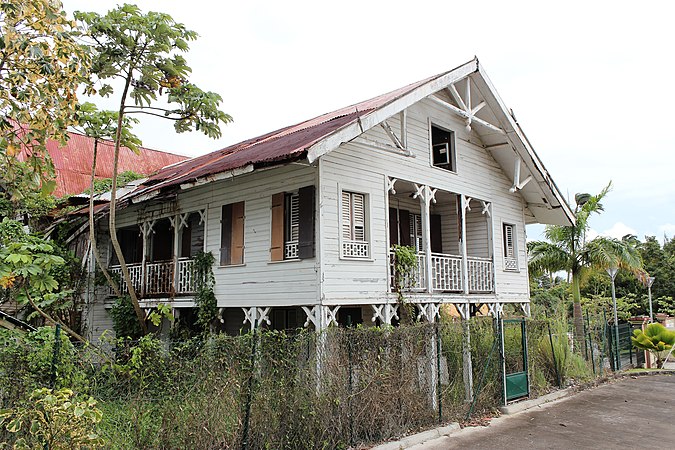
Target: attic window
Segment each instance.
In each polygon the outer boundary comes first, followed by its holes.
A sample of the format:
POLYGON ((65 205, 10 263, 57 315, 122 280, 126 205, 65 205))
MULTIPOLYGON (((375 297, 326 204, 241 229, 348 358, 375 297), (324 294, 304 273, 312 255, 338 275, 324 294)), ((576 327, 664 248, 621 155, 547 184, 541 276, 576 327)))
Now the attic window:
POLYGON ((432 124, 431 127, 431 146, 432 162, 433 166, 444 169, 449 171, 456 172, 456 161, 455 140, 455 136, 454 132, 439 127, 432 124))

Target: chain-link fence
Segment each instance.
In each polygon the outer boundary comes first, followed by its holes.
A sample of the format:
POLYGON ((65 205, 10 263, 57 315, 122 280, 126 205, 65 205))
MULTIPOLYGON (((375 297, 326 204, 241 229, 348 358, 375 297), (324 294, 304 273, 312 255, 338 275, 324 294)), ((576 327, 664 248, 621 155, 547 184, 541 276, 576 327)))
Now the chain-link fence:
POLYGON ((378 442, 440 423, 465 420, 468 416, 494 415, 497 407, 503 405, 503 372, 525 372, 530 391, 536 396, 575 379, 590 376, 592 363, 599 374, 608 357, 600 330, 588 327, 589 347, 595 355, 587 361, 577 352, 572 351, 565 322, 526 320, 524 346, 521 332, 509 326, 504 332, 504 347, 501 353, 500 329, 491 317, 475 317, 468 321, 446 319, 440 323, 393 327, 330 328, 321 333, 261 331, 241 336, 212 335, 204 339, 171 344, 150 338, 135 342, 118 341, 102 349, 74 347, 63 335, 55 342, 53 329, 43 328, 31 338, 3 337, 0 359, 0 406, 5 407, 24 401, 32 389, 43 386, 67 387, 97 399, 104 416, 99 428, 109 448, 340 448, 378 442))

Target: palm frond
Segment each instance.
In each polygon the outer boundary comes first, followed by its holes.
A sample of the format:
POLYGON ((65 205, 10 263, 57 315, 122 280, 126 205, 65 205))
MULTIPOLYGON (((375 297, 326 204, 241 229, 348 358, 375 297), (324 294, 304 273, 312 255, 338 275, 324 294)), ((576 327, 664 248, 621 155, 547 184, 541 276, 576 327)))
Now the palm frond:
POLYGON ((646 276, 646 272, 644 271, 641 256, 636 246, 629 240, 624 241, 613 238, 603 237, 598 237, 586 243, 588 244, 581 251, 582 262, 586 265, 602 269, 613 267, 627 270, 634 274, 643 282, 646 276))
POLYGON ((540 273, 545 271, 550 272, 565 271, 570 269, 570 254, 563 248, 557 245, 543 241, 533 241, 528 243, 529 260, 528 265, 529 270, 533 273, 540 273))

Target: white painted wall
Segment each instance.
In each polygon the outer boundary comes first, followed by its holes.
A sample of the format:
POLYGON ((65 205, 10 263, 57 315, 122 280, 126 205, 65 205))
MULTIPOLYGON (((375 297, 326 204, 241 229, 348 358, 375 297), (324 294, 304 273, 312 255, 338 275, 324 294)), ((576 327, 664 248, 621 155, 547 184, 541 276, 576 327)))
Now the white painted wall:
MULTIPOLYGON (((388 253, 388 222, 386 176, 431 186, 449 192, 462 193, 472 198, 492 202, 493 246, 497 297, 506 300, 527 301, 528 297, 524 227, 524 207, 520 195, 509 192, 511 182, 494 159, 481 145, 477 134, 466 131, 465 124, 452 113, 432 101, 424 100, 408 109, 408 150, 412 151, 413 157, 398 155, 356 142, 346 143, 321 158, 320 171, 322 254, 323 300, 329 304, 354 304, 385 299, 387 290, 388 253), (362 261, 340 259, 339 210, 339 190, 351 190, 368 194, 371 250, 371 259, 362 261), (429 147, 429 121, 456 132, 457 172, 454 173, 431 166, 429 147), (516 224, 520 272, 504 272, 501 227, 502 221, 516 224)), ((468 217, 467 229, 471 229, 467 241, 470 256, 488 256, 487 239, 488 225, 478 202, 474 201, 468 217)), ((382 127, 374 127, 361 137, 387 144, 392 144, 382 127)), ((387 119, 393 130, 400 130, 399 115, 387 119)), ((449 229, 444 236, 444 245, 455 237, 449 229)))

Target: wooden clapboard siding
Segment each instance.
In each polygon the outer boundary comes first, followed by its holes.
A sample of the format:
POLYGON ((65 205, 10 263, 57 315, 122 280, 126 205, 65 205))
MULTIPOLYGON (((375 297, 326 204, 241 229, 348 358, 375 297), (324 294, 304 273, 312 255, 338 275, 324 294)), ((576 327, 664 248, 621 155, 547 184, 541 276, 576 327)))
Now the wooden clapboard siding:
MULTIPOLYGON (((336 150, 321 158, 321 234, 323 250, 322 269, 324 299, 331 303, 352 303, 362 299, 382 299, 387 289, 387 250, 389 213, 385 208, 386 176, 429 185, 444 191, 464 194, 471 198, 492 202, 492 215, 489 219, 482 215, 482 205, 477 201, 472 202, 472 210, 467 217, 467 244, 469 256, 489 256, 488 240, 489 220, 493 229, 492 250, 494 254, 496 290, 498 297, 523 299, 528 293, 524 230, 524 207, 520 196, 509 192, 511 181, 494 159, 481 145, 477 135, 466 131, 465 124, 448 111, 431 101, 424 100, 408 109, 407 148, 415 157, 407 157, 377 149, 355 142, 343 144, 336 150), (340 259, 340 240, 337 227, 339 223, 339 188, 369 194, 371 261, 354 261, 340 259), (432 167, 429 146, 429 121, 456 133, 457 173, 432 167), (516 225, 520 273, 504 272, 503 267, 502 239, 499 231, 503 220, 516 225)), ((445 220, 442 225, 443 252, 459 254, 457 225, 445 220)), ((445 201, 432 206, 432 213, 456 218, 454 201, 445 201)), ((374 127, 361 137, 386 144, 391 142, 382 127, 374 127)), ((395 199, 400 208, 419 212, 419 202, 395 199)), ((387 119, 393 130, 400 130, 398 115, 387 119)))
POLYGON ((176 213, 206 209, 207 221, 205 228, 206 250, 212 252, 217 259, 214 273, 216 280, 215 291, 219 307, 280 306, 303 304, 316 304, 318 300, 318 261, 316 257, 286 262, 271 263, 272 194, 296 190, 317 183, 316 167, 297 165, 289 165, 240 176, 234 180, 218 181, 180 192, 174 201, 160 203, 146 202, 141 206, 133 205, 118 212, 118 223, 126 225, 136 224, 140 218, 163 217, 176 213), (244 258, 243 265, 220 267, 218 263, 221 233, 221 209, 223 205, 232 204, 243 202, 244 206, 240 220, 244 220, 243 249, 244 258))

